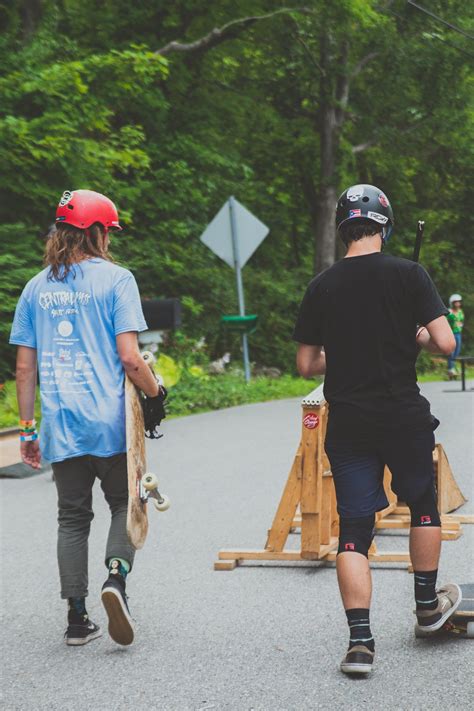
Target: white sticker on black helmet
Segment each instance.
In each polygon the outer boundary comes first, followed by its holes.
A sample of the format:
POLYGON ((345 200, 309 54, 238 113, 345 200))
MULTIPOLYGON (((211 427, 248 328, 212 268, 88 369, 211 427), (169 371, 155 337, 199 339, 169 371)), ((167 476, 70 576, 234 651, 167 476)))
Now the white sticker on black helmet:
POLYGON ((367 217, 370 219, 374 220, 379 223, 384 224, 386 224, 388 220, 388 217, 376 212, 370 211, 367 212, 367 217))
POLYGON ((347 198, 350 202, 354 202, 360 199, 364 193, 364 185, 356 185, 351 187, 350 187, 347 192, 347 198))
POLYGON ((73 196, 73 191, 69 191, 68 190, 64 191, 62 196, 59 202, 59 206, 64 206, 69 203, 73 196))

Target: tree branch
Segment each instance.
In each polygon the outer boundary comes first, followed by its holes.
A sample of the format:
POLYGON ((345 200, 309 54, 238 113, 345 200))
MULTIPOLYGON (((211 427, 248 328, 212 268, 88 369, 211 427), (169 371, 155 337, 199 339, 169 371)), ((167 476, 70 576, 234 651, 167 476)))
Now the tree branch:
POLYGON ((236 19, 229 22, 219 28, 214 28, 206 35, 190 43, 183 43, 176 41, 171 41, 154 53, 164 56, 172 52, 189 52, 206 50, 218 45, 261 20, 270 19, 278 15, 296 12, 307 15, 314 14, 314 10, 308 7, 295 7, 293 8, 281 8, 273 12, 262 15, 252 16, 236 19))
POLYGON ((350 74, 350 79, 352 79, 359 75, 366 65, 373 59, 379 55, 379 52, 371 52, 364 57, 356 64, 354 68, 350 74))
MULTIPOLYGON (((362 152, 373 146, 378 144, 382 140, 383 136, 375 136, 365 142, 351 147, 352 153, 355 154, 362 152)), ((431 115, 423 118, 418 121, 414 124, 404 129, 398 129, 395 127, 399 134, 403 135, 407 135, 417 130, 427 122, 431 117, 431 115)))
POLYGON ((373 146, 377 144, 379 139, 377 139, 373 138, 363 143, 352 146, 352 153, 355 154, 362 152, 373 146))

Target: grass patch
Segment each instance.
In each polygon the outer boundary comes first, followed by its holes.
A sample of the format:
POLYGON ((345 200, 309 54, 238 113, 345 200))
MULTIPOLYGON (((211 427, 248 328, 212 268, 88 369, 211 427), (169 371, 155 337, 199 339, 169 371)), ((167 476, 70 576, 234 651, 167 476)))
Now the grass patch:
POLYGON ((277 379, 273 379, 261 376, 253 378, 247 385, 241 374, 227 373, 223 375, 199 378, 188 376, 183 377, 169 392, 167 409, 170 417, 176 417, 215 410, 245 404, 295 397, 302 397, 307 394, 320 383, 321 379, 310 381, 289 375, 284 375, 277 379))
MULTIPOLYGON (((206 412, 240 405, 288 398, 305 396, 321 382, 321 378, 308 380, 286 374, 276 379, 261 376, 253 377, 249 384, 246 384, 242 374, 230 371, 222 375, 197 377, 188 372, 184 373, 178 383, 169 389, 167 405, 168 416, 171 418, 206 412)), ((17 427, 19 418, 16 397, 15 381, 8 381, 0 387, 0 428, 17 427)), ((418 382, 448 381, 445 362, 435 362, 428 371, 418 373, 418 382)), ((37 390, 35 409, 35 418, 40 421, 40 411, 39 394, 37 390)), ((466 379, 474 379, 474 366, 466 367, 466 379)), ((457 382, 461 383, 459 373, 457 382)))

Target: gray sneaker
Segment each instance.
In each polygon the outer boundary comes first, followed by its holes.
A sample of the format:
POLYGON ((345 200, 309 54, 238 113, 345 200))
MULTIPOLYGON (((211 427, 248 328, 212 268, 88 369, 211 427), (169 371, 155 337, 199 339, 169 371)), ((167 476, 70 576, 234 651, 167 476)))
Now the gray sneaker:
POLYGON ((367 674, 371 672, 374 658, 374 652, 370 651, 364 644, 354 645, 351 649, 349 649, 340 666, 341 671, 346 674, 367 674))
POLYGON ((457 609, 462 599, 462 593, 460 587, 456 584, 446 584, 437 591, 438 604, 434 610, 415 610, 417 621, 417 631, 430 633, 438 631, 457 609))

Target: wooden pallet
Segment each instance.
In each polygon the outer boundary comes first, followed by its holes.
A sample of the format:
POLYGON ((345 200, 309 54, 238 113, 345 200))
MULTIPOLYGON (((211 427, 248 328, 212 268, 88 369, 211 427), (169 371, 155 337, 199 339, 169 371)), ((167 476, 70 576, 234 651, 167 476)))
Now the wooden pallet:
MULTIPOLYGON (((235 549, 219 551, 218 558, 214 566, 215 570, 232 570, 242 561, 279 561, 293 565, 307 561, 334 561, 337 554, 339 526, 334 485, 329 462, 324 449, 328 407, 325 401, 321 385, 302 400, 302 437, 274 518, 263 549, 235 549), (285 548, 289 534, 301 532, 299 546, 295 549, 285 548)), ((445 540, 457 539, 462 533, 461 523, 474 523, 474 516, 457 516, 448 513, 466 501, 456 483, 442 446, 437 444, 434 454, 439 506, 442 516, 442 535, 445 540)), ((409 508, 399 501, 390 486, 391 472, 386 468, 384 474, 384 486, 389 504, 387 508, 376 514, 376 530, 410 528, 409 508)), ((410 565, 409 552, 379 552, 374 541, 369 552, 369 562, 374 563, 402 563, 410 565)))

